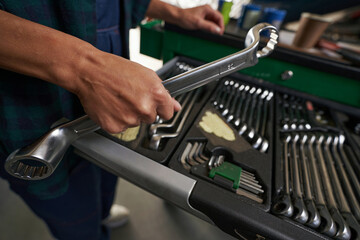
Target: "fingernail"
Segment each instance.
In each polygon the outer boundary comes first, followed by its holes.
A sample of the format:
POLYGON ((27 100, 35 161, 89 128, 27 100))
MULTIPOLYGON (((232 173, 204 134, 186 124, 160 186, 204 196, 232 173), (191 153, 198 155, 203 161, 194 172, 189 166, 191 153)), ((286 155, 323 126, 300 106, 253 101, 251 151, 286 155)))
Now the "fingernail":
POLYGON ((221 30, 220 27, 216 27, 215 30, 216 32, 220 33, 221 30))
POLYGON ((182 107, 181 104, 177 101, 175 101, 175 109, 179 109, 179 111, 182 107))

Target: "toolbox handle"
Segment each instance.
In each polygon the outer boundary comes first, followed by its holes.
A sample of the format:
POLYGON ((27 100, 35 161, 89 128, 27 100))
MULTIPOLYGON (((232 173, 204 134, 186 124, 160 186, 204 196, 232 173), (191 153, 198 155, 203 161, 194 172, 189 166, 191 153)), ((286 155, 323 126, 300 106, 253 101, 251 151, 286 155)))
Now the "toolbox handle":
POLYGON ((214 224, 206 215, 195 209, 190 205, 189 200, 190 196, 197 181, 189 177, 177 172, 146 157, 101 135, 94 133, 89 133, 86 138, 81 138, 73 142, 76 153, 89 161, 111 173, 128 181, 153 194, 174 204, 192 214, 210 223, 214 224))

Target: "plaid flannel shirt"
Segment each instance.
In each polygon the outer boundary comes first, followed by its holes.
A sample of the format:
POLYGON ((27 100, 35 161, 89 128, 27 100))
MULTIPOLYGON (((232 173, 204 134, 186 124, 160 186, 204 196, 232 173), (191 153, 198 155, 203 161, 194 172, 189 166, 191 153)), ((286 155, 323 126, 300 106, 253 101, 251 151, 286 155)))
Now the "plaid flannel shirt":
MULTIPOLYGON (((3 168, 5 159, 11 152, 32 142, 50 129, 51 124, 63 117, 73 119, 84 114, 82 107, 76 96, 57 86, 37 79, 0 69, 0 176, 7 176, 3 168)), ((95 0, 34 0, 30 1, 20 0, 0 0, 0 9, 21 17, 67 33, 89 42, 94 45, 96 40, 96 12, 95 0)), ((120 0, 121 10, 121 30, 124 56, 128 58, 129 29, 136 26, 143 19, 150 0, 120 0)), ((39 194, 44 194, 43 198, 52 197, 49 195, 57 195, 66 190, 66 170, 70 165, 65 162, 59 168, 60 173, 48 180, 42 180, 35 183, 38 187, 28 187, 39 194)))

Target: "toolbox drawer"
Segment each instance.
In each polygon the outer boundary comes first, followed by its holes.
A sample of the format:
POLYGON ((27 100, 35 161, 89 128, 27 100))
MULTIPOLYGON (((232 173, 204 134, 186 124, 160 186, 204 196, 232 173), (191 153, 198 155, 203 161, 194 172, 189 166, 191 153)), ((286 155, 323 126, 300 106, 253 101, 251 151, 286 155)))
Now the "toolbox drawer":
MULTIPOLYGON (((103 168, 176 205, 205 220, 213 223, 224 231, 239 239, 324 239, 334 235, 327 227, 325 219, 319 219, 321 226, 306 220, 314 218, 314 212, 324 208, 324 204, 332 220, 340 208, 340 220, 336 218, 336 225, 339 230, 344 219, 346 227, 343 234, 352 233, 352 239, 359 239, 359 218, 357 210, 359 204, 360 192, 358 188, 360 167, 359 130, 360 109, 343 105, 257 79, 243 74, 236 73, 195 90, 179 98, 183 105, 183 110, 176 121, 155 124, 156 128, 142 124, 135 140, 127 142, 102 131, 96 132, 78 140, 74 144, 78 153, 103 168), (150 133, 167 134, 176 131, 182 118, 186 119, 177 136, 161 138, 158 145, 151 144, 154 140, 150 133), (318 171, 321 186, 324 202, 319 201, 319 195, 317 191, 313 171, 318 171), (313 135, 317 141, 323 136, 319 149, 309 143, 313 135), (288 193, 293 207, 291 215, 286 206, 286 197, 288 193), (337 188, 331 169, 332 162, 341 188, 337 188), (340 193, 346 197, 348 208, 339 204, 340 193), (316 153, 315 169, 311 167, 311 149, 316 153), (322 172, 319 154, 324 154, 325 172, 322 172), (326 185, 324 174, 330 175, 331 181, 326 185), (303 206, 306 210, 306 219, 301 210, 303 206), (304 161, 308 164, 308 171, 303 167, 304 161), (175 122, 174 127, 164 126, 175 122), (345 141, 340 145, 339 137, 345 141), (329 196, 329 191, 333 191, 333 197, 329 196), (335 205, 328 200, 334 198, 335 205), (242 110, 236 114, 236 109, 242 110)), ((156 73, 164 79, 202 63, 185 57, 177 57, 167 63, 156 73)))

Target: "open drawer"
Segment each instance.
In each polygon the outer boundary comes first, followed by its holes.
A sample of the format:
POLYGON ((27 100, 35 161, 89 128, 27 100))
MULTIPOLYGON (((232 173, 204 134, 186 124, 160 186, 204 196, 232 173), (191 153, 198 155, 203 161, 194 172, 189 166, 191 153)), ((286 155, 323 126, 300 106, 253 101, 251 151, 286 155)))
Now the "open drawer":
MULTIPOLYGON (((77 153, 97 165, 166 200, 206 221, 213 223, 225 232, 239 239, 325 239, 333 237, 337 234, 344 239, 351 234, 348 239, 359 239, 358 201, 360 193, 357 187, 359 180, 360 163, 359 134, 356 130, 356 119, 360 120, 360 110, 316 97, 241 74, 236 73, 179 97, 179 101, 183 103, 183 111, 168 122, 140 126, 135 139, 128 141, 109 134, 101 130, 76 140, 74 144, 77 153), (330 215, 328 219, 321 219, 314 226, 309 222, 316 216, 323 217, 319 212, 322 206, 313 171, 319 172, 322 195, 326 195, 324 204, 330 215), (292 209, 291 215, 283 201, 288 193, 292 209), (313 135, 317 141, 322 137, 319 149, 309 143, 313 135), (175 137, 168 137, 171 132, 177 130, 179 124, 184 118, 183 125, 175 137), (327 230, 329 219, 333 219, 336 229, 327 230), (315 152, 315 162, 312 166, 311 149, 315 152), (349 211, 340 204, 345 198, 349 211), (334 203, 329 200, 329 192, 333 192, 334 203), (331 182, 325 183, 325 175, 330 175, 331 182), (307 206, 309 201, 314 203, 314 210, 307 206), (339 212, 340 220, 335 218, 334 211, 339 212), (166 137, 155 138, 164 133, 166 137), (306 221, 303 214, 305 210, 307 214, 306 221), (321 169, 322 163, 323 159, 325 168, 321 169), (325 156, 320 160, 319 154, 325 156)), ((177 57, 167 63, 156 73, 164 79, 202 63, 185 57, 177 57)))

